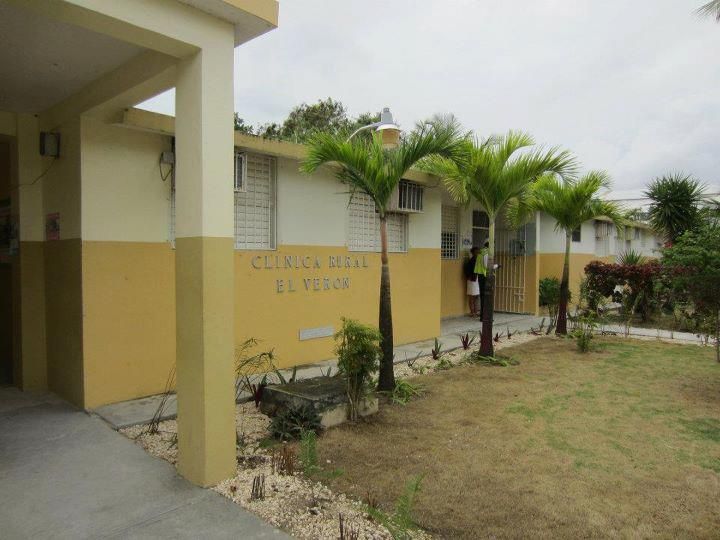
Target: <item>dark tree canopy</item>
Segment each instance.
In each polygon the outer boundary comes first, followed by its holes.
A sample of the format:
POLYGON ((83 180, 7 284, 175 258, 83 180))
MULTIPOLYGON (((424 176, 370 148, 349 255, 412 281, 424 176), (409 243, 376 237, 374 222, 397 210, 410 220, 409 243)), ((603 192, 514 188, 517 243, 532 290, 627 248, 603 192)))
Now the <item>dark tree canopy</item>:
POLYGON ((293 108, 283 122, 279 123, 273 122, 267 123, 254 127, 248 124, 235 113, 235 129, 243 133, 256 135, 264 138, 285 140, 300 143, 308 142, 316 133, 325 133, 343 135, 349 135, 358 128, 370 124, 379 120, 379 114, 373 113, 363 113, 353 118, 348 116, 346 107, 341 102, 330 98, 311 104, 303 103, 293 108))

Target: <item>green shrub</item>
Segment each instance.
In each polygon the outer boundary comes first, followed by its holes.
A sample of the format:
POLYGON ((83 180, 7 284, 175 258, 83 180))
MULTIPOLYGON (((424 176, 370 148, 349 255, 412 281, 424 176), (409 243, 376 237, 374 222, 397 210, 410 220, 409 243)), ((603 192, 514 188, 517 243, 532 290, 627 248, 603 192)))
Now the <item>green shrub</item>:
POLYGON ((511 357, 505 357, 497 355, 493 357, 489 356, 485 356, 480 353, 480 351, 475 351, 465 357, 465 361, 472 364, 489 366, 500 367, 506 367, 519 365, 519 361, 511 357))
POLYGON ((316 432, 322 430, 321 420, 316 410, 310 404, 306 404, 300 407, 294 407, 283 410, 272 418, 269 429, 272 436, 283 441, 302 438, 301 437, 304 432, 316 432))
MULTIPOLYGON (((554 325, 557 317, 560 299, 560 287, 561 285, 559 279, 555 277, 549 277, 539 280, 539 305, 547 307, 549 315, 551 319, 551 325, 554 325)), ((570 290, 568 293, 568 303, 570 303, 572 295, 570 290)))
POLYGON ((359 404, 369 391, 369 383, 373 374, 378 370, 381 351, 379 344, 382 336, 376 328, 368 326, 353 320, 342 318, 342 329, 335 335, 339 372, 346 382, 349 405, 349 421, 357 421, 359 404))
POLYGON ((408 403, 413 397, 418 397, 423 394, 424 391, 421 385, 415 385, 403 379, 397 379, 395 387, 391 395, 391 399, 393 403, 404 405, 408 403))
POLYGON ((304 431, 301 433, 300 448, 300 460, 302 464, 305 475, 309 476, 319 470, 318 464, 317 449, 316 445, 317 441, 317 436, 315 431, 304 431))
POLYGON ((407 482, 402 495, 397 500, 393 514, 388 514, 369 504, 366 509, 368 514, 378 523, 385 527, 390 533, 394 540, 410 540, 411 536, 410 532, 418 527, 412 517, 412 513, 415 502, 416 495, 420 491, 420 487, 423 477, 420 475, 413 478, 407 482))
POLYGON ((588 352, 591 348, 595 330, 598 324, 595 315, 591 313, 587 315, 579 317, 575 320, 576 325, 571 335, 576 339, 578 350, 582 353, 588 352))

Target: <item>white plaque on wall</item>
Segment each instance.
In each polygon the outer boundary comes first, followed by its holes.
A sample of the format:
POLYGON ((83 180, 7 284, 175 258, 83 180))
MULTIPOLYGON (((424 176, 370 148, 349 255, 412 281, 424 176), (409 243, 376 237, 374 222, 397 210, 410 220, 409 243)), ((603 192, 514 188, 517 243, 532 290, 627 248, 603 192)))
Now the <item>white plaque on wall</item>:
POLYGON ((332 337, 334 333, 334 329, 333 326, 328 326, 324 327, 321 327, 302 329, 299 330, 299 340, 308 340, 317 338, 328 337, 332 337))

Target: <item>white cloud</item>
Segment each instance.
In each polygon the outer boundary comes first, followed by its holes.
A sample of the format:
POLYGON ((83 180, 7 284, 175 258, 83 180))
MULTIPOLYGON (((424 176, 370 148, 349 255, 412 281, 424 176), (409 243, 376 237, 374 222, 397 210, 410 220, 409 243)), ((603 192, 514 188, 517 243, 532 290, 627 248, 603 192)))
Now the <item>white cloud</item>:
MULTIPOLYGON (((353 114, 389 106, 405 127, 437 112, 452 112, 481 135, 513 129, 526 129, 541 143, 564 146, 574 151, 586 167, 606 169, 614 176, 616 190, 638 190, 655 176, 674 170, 688 171, 710 184, 720 185, 718 142, 720 138, 720 28, 711 18, 700 19, 693 11, 702 1, 652 0, 531 0, 508 2, 485 0, 283 0, 279 28, 235 50, 235 108, 243 117, 253 123, 281 120, 294 105, 330 96, 343 102, 353 114)), ((148 107, 165 112, 173 112, 172 95, 155 98, 148 107)))

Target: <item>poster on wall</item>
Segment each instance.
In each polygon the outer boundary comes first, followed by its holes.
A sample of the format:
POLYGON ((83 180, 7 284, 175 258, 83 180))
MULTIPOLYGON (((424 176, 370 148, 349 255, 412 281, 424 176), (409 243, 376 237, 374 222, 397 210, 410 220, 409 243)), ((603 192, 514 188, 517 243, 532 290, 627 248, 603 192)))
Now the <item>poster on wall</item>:
POLYGON ((46 240, 49 241, 60 240, 60 213, 56 212, 55 213, 51 213, 46 216, 46 240))

